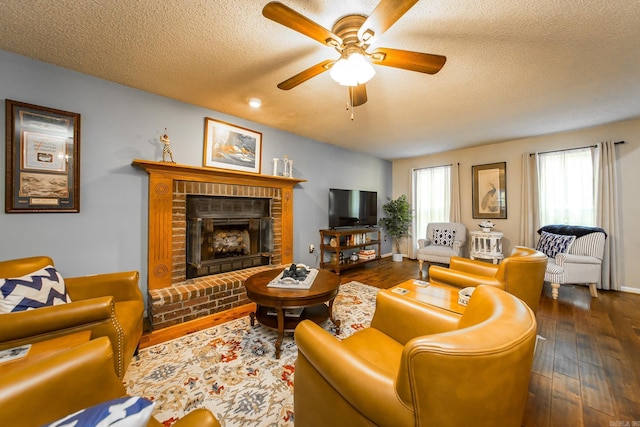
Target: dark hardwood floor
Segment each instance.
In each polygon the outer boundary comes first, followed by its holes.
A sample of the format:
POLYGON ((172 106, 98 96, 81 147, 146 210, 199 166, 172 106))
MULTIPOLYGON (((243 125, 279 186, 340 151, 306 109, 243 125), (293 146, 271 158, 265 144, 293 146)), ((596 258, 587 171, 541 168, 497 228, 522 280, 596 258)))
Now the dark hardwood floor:
MULTIPOLYGON (((537 315, 539 335, 545 339, 538 341, 529 388, 529 399, 524 421, 524 426, 571 426, 640 427, 640 295, 618 292, 599 292, 599 298, 592 298, 586 286, 561 286, 559 300, 552 300, 550 286, 546 283, 537 315)), ((405 260, 401 263, 395 263, 386 257, 379 266, 375 263, 342 272, 342 284, 353 280, 381 288, 388 288, 408 279, 420 278, 417 261, 405 260)))

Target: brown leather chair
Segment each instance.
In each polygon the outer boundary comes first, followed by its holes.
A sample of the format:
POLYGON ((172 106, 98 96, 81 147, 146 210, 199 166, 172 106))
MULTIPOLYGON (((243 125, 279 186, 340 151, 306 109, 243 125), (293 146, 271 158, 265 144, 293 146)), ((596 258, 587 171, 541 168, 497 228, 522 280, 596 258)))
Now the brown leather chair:
MULTIPOLYGON (((0 377, 0 417, 3 426, 37 427, 57 420, 83 409, 117 398, 127 395, 121 380, 117 377, 113 369, 113 353, 109 338, 101 337, 96 339, 8 372, 0 377)), ((219 427, 220 425, 213 415, 207 409, 196 409, 172 425, 176 427, 219 427)), ((147 426, 162 427, 161 423, 152 418, 147 426)))
POLYGON ((295 339, 299 350, 295 368, 294 407, 296 423, 306 427, 323 426, 494 426, 521 426, 528 394, 528 387, 536 337, 536 319, 531 309, 519 299, 495 287, 478 286, 462 316, 385 290, 378 292, 375 313, 370 326, 340 341, 309 320, 302 321, 295 330, 295 339))
POLYGON ((481 284, 494 286, 504 290, 518 297, 527 303, 532 310, 536 313, 538 309, 546 270, 547 258, 545 254, 534 249, 520 246, 516 246, 509 257, 505 258, 499 265, 492 264, 482 261, 452 256, 449 268, 437 266, 431 266, 429 270, 429 280, 435 282, 463 288, 468 287, 475 287, 481 284))
MULTIPOLYGON (((91 330, 91 339, 103 336, 109 337, 113 346, 115 371, 121 379, 136 350, 142 334, 144 305, 142 295, 138 286, 139 276, 138 271, 130 271, 69 278, 63 277, 67 290, 72 302, 20 312, 0 314, 0 350, 14 347, 24 344, 38 342, 84 330, 91 330)), ((0 262, 0 278, 21 277, 50 265, 54 265, 51 258, 44 256, 33 257, 0 262)))

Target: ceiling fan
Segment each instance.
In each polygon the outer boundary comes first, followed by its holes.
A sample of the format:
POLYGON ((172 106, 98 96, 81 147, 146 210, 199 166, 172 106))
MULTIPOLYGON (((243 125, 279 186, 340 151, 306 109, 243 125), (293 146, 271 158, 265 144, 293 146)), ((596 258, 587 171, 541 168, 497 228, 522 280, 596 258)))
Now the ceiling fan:
POLYGON ((377 65, 381 65, 434 75, 443 67, 446 61, 445 56, 381 47, 368 52, 368 47, 407 12, 419 0, 381 0, 369 17, 358 15, 348 15, 339 19, 330 31, 280 2, 272 1, 265 6, 262 12, 265 17, 337 50, 340 55, 338 59, 328 59, 316 64, 278 84, 277 87, 283 90, 289 90, 310 79, 326 71, 331 70, 332 78, 341 84, 349 86, 349 104, 354 107, 364 104, 367 100, 366 82, 376 73, 365 58, 377 65), (340 75, 342 67, 351 62, 356 62, 358 66, 365 68, 364 76, 355 78, 351 76, 340 75))

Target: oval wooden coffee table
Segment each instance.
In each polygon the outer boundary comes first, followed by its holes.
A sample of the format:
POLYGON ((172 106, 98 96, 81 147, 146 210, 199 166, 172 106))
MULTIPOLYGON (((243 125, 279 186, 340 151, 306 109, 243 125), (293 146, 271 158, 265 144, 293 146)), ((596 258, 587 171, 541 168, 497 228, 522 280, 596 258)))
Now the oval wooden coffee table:
POLYGON ((340 282, 340 277, 326 270, 319 270, 310 289, 296 289, 267 287, 268 283, 282 272, 284 268, 278 268, 261 272, 251 276, 245 280, 245 286, 248 298, 257 304, 257 310, 250 314, 252 327, 257 319, 260 324, 277 330, 278 334, 275 346, 276 359, 280 357, 281 346, 285 332, 292 332, 301 321, 307 319, 319 324, 329 318, 336 327, 336 334, 340 334, 340 321, 333 317, 333 302, 338 293, 340 282), (292 309, 302 309, 301 313, 290 314, 296 311, 292 309))

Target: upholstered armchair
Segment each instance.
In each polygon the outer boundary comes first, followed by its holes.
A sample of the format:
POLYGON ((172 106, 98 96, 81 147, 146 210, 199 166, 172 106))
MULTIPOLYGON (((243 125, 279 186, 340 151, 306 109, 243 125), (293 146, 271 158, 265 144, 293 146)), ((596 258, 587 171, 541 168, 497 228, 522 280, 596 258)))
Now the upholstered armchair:
POLYGON ((536 318, 530 308, 516 297, 492 286, 479 286, 473 294, 463 316, 385 290, 379 291, 372 325, 340 341, 309 320, 302 321, 294 331, 298 352, 295 369, 294 408, 296 423, 306 427, 331 426, 514 426, 521 426, 528 394, 528 386, 536 338, 536 318))
POLYGON ((506 291, 521 299, 536 313, 538 309, 543 286, 547 262, 547 258, 543 253, 531 248, 516 246, 512 251, 510 256, 506 258, 498 265, 492 264, 482 261, 456 257, 452 257, 449 268, 432 265, 429 270, 429 280, 435 282, 463 288, 468 287, 475 287, 479 285, 490 285, 506 291))
POLYGON ((451 256, 462 256, 461 250, 466 245, 466 228, 463 223, 449 222, 431 223, 427 224, 426 238, 418 240, 418 247, 417 256, 420 271, 422 272, 423 262, 449 264, 451 256))
MULTIPOLYGON (((138 286, 139 276, 138 271, 130 271, 71 278, 62 278, 71 302, 21 311, 0 314, 0 350, 25 344, 37 342, 81 331, 90 330, 92 339, 103 336, 109 337, 113 348, 115 372, 121 379, 136 350, 142 334, 144 305, 142 295, 138 286)), ((0 262, 0 278, 16 278, 26 276, 45 267, 54 265, 51 258, 44 256, 33 257, 0 262)))
POLYGON ((560 284, 588 284, 591 297, 598 297, 597 287, 601 284, 602 268, 602 262, 604 254, 606 234, 602 228, 594 227, 559 225, 548 225, 537 230, 541 236, 538 242, 538 248, 549 256, 549 261, 546 269, 545 280, 551 283, 553 299, 558 299, 560 284))
MULTIPOLYGON (((126 392, 122 382, 113 370, 114 358, 111 344, 108 338, 101 337, 41 360, 19 367, 0 376, 0 418, 5 426, 37 427, 53 422, 83 409, 125 396, 126 392)), ((173 427, 220 427, 219 423, 209 411, 204 409, 196 409, 175 423, 173 427)), ((161 423, 152 418, 147 425, 151 427, 162 427, 161 423)))

